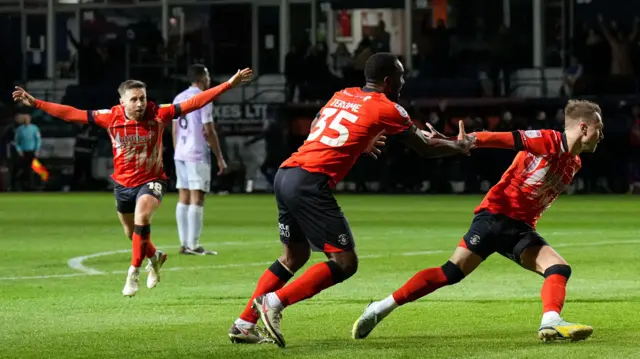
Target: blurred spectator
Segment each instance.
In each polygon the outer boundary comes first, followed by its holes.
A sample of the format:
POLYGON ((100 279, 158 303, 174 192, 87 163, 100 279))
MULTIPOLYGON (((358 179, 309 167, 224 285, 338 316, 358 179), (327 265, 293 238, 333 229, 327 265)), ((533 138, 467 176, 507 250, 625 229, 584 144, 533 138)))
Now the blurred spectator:
POLYGON ((34 186, 34 176, 31 169, 32 160, 38 157, 41 143, 41 137, 40 132, 37 126, 31 123, 31 118, 30 114, 22 113, 18 113, 15 118, 16 121, 19 125, 15 132, 14 143, 16 150, 18 156, 15 163, 15 169, 14 173, 16 174, 17 186, 25 190, 31 190, 34 186))
POLYGON ((334 53, 330 57, 331 64, 330 69, 333 74, 338 77, 346 80, 348 76, 345 75, 352 69, 353 65, 353 58, 347 47, 345 43, 339 43, 334 53))
POLYGON ((619 27, 616 22, 611 22, 611 29, 606 25, 603 16, 599 14, 598 19, 602 31, 611 48, 611 60, 610 75, 617 75, 628 76, 634 74, 633 65, 631 61, 631 56, 632 44, 636 37, 637 37, 640 23, 640 17, 635 18, 632 32, 628 35, 619 27))
POLYGON ((300 91, 300 87, 304 80, 304 57, 299 48, 293 45, 285 58, 285 93, 286 101, 289 102, 293 101, 296 90, 300 91))
POLYGON ((560 108, 556 111, 555 115, 554 122, 552 123, 550 128, 559 131, 564 131, 565 120, 564 117, 564 108, 560 108))
POLYGON ((546 112, 544 111, 538 111, 537 113, 534 121, 529 122, 528 130, 535 130, 546 129, 551 128, 551 125, 547 118, 546 112))
POLYGON ((306 79, 304 99, 317 101, 320 100, 324 100, 327 95, 331 93, 333 81, 332 76, 329 70, 329 66, 327 62, 327 49, 325 44, 320 42, 310 48, 304 60, 305 64, 304 71, 304 75, 306 79))
POLYGON ((582 76, 583 70, 583 66, 579 62, 578 58, 573 54, 570 59, 570 63, 568 67, 564 71, 564 83, 561 89, 561 93, 565 96, 571 97, 574 92, 574 88, 578 79, 582 76))
POLYGON ((509 96, 511 89, 511 75, 514 69, 513 62, 513 54, 512 37, 509 28, 502 24, 499 28, 498 33, 493 36, 491 42, 491 66, 489 76, 493 83, 493 95, 498 96, 502 95, 509 96), (502 76, 502 83, 500 80, 500 76, 502 76))
POLYGON ((378 25, 376 29, 376 32, 373 38, 373 51, 377 53, 378 52, 391 52, 390 43, 391 36, 389 32, 386 31, 386 25, 384 21, 380 17, 378 25))
POLYGON ((360 42, 354 54, 354 69, 358 72, 363 73, 365 66, 366 62, 373 54, 371 42, 368 38, 363 38, 360 42))

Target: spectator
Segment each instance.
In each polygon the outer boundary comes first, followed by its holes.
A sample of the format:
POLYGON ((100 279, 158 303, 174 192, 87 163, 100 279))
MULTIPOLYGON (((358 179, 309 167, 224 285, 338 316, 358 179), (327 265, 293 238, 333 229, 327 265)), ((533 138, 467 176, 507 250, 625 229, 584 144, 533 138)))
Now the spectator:
POLYGON ((287 102, 292 102, 294 98, 296 89, 299 91, 304 79, 304 57, 297 46, 292 46, 285 58, 285 96, 287 102))
POLYGON ((498 96, 502 95, 509 96, 511 91, 511 87, 510 78, 513 71, 513 52, 510 29, 504 25, 500 25, 497 35, 494 35, 491 41, 491 67, 489 76, 493 83, 493 95, 498 96), (502 74, 502 82, 500 82, 500 77, 502 74))
POLYGON ((380 18, 373 41, 373 51, 377 53, 378 52, 391 52, 390 45, 390 41, 391 37, 390 33, 386 31, 386 25, 384 21, 380 18))
POLYGON ((636 17, 634 20, 633 30, 631 34, 627 35, 619 28, 615 22, 612 22, 612 27, 615 33, 605 24, 603 16, 599 14, 598 18, 602 31, 611 48, 611 62, 610 75, 616 75, 629 76, 634 74, 633 65, 631 61, 631 56, 632 44, 636 37, 637 37, 640 23, 640 17, 636 17))
POLYGON ((537 130, 550 128, 550 125, 545 111, 538 111, 535 118, 535 121, 529 122, 528 130, 537 130))
POLYGON ((38 158, 41 142, 40 131, 36 125, 31 124, 31 118, 30 114, 20 113, 15 116, 16 121, 19 125, 16 130, 14 140, 16 151, 18 155, 15 166, 16 171, 14 172, 23 189, 33 189, 34 179, 31 168, 31 164, 34 158, 38 158))
POLYGON ((353 65, 353 58, 351 54, 347 48, 345 43, 339 43, 336 50, 330 57, 331 64, 330 69, 333 74, 338 77, 346 80, 349 78, 348 74, 353 65))
POLYGON ((570 59, 570 63, 568 67, 564 71, 564 83, 561 89, 561 93, 566 96, 571 97, 574 92, 574 88, 578 79, 582 76, 583 70, 583 66, 579 63, 578 58, 573 54, 570 59))
POLYGON ((371 41, 367 38, 363 38, 360 42, 354 54, 354 70, 362 74, 364 71, 365 64, 368 59, 374 54, 371 47, 371 41))
POLYGON ((330 93, 332 89, 330 88, 333 82, 327 61, 327 52, 326 45, 320 42, 310 48, 305 59, 305 76, 307 80, 307 85, 308 100, 321 100, 330 93))

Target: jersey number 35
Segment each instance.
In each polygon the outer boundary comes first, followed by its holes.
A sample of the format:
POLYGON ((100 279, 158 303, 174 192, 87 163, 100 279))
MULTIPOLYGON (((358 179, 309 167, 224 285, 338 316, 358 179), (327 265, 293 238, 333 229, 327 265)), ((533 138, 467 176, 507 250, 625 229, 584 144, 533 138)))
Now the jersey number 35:
POLYGON ((340 110, 333 108, 324 108, 320 114, 320 117, 316 124, 315 129, 308 136, 307 141, 312 141, 317 139, 323 132, 327 126, 328 122, 328 128, 334 130, 338 133, 338 137, 331 137, 324 134, 319 140, 320 142, 328 146, 335 147, 339 147, 343 145, 347 142, 349 135, 349 129, 343 125, 341 121, 345 120, 354 123, 358 120, 358 116, 344 110, 340 110))

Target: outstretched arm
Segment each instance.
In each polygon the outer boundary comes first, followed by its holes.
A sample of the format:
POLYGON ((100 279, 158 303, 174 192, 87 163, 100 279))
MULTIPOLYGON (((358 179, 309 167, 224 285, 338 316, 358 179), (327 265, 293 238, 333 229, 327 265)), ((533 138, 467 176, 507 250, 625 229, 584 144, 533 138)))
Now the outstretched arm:
POLYGON ((176 107, 176 115, 184 115, 199 109, 214 101, 215 99, 223 93, 232 88, 232 86, 228 81, 222 84, 202 92, 186 100, 175 105, 176 107))
POLYGON ((33 107, 43 111, 54 117, 61 119, 65 121, 85 124, 89 123, 89 111, 85 110, 81 110, 71 106, 63 105, 55 103, 48 102, 40 100, 36 100, 33 107))
POLYGON ((249 67, 239 71, 226 82, 215 87, 202 92, 177 105, 179 113, 175 115, 183 115, 201 108, 212 102, 214 100, 220 95, 230 89, 240 84, 249 82, 252 76, 252 71, 249 67))
POLYGON ((525 151, 533 153, 537 155, 543 155, 556 153, 560 151, 568 151, 563 144, 563 135, 559 132, 552 130, 535 130, 523 131, 519 130, 511 132, 479 132, 475 133, 476 139, 476 144, 478 148, 495 148, 510 149, 518 151, 525 151))
POLYGON ((224 92, 240 84, 245 83, 250 81, 252 76, 252 71, 249 67, 239 71, 226 82, 213 88, 204 91, 180 103, 165 107, 161 107, 159 111, 159 117, 168 123, 178 117, 202 108, 213 101, 224 92))
POLYGON ((82 110, 69 106, 48 102, 36 99, 22 88, 16 86, 14 92, 12 93, 12 97, 15 102, 19 102, 26 106, 39 109, 54 117, 71 122, 88 123, 89 117, 88 111, 82 110))
POLYGON ((512 149, 516 150, 516 140, 518 140, 520 145, 518 147, 522 148, 522 141, 520 135, 518 131, 512 132, 475 132, 476 140, 476 146, 479 148, 491 148, 512 149))
POLYGON ((461 129, 462 140, 450 140, 434 138, 429 138, 420 130, 413 126, 405 133, 403 141, 407 146, 411 148, 423 157, 428 158, 446 157, 458 154, 469 154, 469 150, 475 147, 475 138, 464 134, 464 128, 461 129))

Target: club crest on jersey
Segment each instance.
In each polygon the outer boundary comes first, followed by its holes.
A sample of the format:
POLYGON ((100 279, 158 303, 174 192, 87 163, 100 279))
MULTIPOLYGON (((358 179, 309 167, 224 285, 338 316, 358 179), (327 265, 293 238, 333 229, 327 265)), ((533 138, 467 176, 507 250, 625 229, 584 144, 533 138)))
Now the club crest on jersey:
POLYGON ((398 104, 394 104, 394 106, 400 114, 403 117, 408 118, 409 116, 405 109, 400 105, 398 104))
POLYGON ((541 131, 537 130, 526 130, 528 131, 524 131, 524 135, 528 138, 534 139, 532 138, 538 138, 542 137, 542 135, 541 131))

